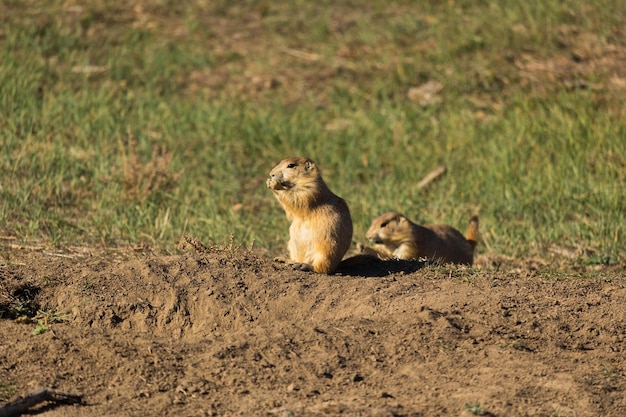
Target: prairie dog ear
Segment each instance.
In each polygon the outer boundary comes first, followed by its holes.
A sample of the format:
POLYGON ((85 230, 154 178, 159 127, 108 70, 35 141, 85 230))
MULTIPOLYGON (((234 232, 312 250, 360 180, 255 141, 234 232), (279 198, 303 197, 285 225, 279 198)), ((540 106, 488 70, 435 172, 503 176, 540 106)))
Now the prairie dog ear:
POLYGON ((395 219, 400 225, 408 223, 408 220, 404 215, 400 214, 395 219))
POLYGON ((305 170, 306 171, 308 172, 313 171, 316 169, 316 165, 315 164, 312 160, 308 159, 307 159, 304 164, 305 170))

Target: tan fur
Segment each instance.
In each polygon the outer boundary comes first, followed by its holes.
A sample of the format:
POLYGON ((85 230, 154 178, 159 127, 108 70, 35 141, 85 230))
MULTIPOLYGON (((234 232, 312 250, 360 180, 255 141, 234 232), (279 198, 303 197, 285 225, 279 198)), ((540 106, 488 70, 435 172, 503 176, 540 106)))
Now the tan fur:
POLYGON ((376 252, 380 258, 394 258, 407 260, 425 258, 445 263, 472 264, 474 251, 478 238, 478 216, 472 216, 465 237, 457 229, 447 225, 417 225, 401 214, 396 212, 389 212, 374 219, 366 235, 367 239, 374 244, 373 248, 369 248, 366 252, 376 252))
POLYGON ((282 161, 270 171, 266 184, 276 197, 284 210, 288 219, 292 222, 289 230, 290 234, 288 249, 291 262, 295 263, 300 269, 329 274, 335 271, 351 244, 353 227, 349 209, 345 201, 330 190, 322 179, 319 169, 311 159, 302 158, 289 158, 282 161))

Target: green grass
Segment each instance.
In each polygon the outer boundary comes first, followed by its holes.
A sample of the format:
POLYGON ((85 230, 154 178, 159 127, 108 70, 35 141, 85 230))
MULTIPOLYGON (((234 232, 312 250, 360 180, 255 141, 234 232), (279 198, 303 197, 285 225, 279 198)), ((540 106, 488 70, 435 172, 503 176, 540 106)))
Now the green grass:
POLYGON ((205 241, 252 243, 275 254, 284 249, 289 224, 263 182, 268 171, 284 156, 305 155, 317 160, 330 187, 349 202, 355 223, 355 241, 361 241, 373 216, 395 209, 420 222, 446 222, 463 230, 472 213, 480 214, 484 251, 519 256, 545 255, 549 246, 574 248, 588 258, 608 262, 625 259, 626 110, 624 80, 626 1, 534 1, 516 5, 501 1, 370 2, 360 8, 348 1, 315 3, 300 0, 287 3, 141 1, 138 8, 102 0, 71 8, 63 2, 5 1, 0 4, 0 224, 4 234, 25 240, 42 239, 54 245, 122 245, 142 242, 171 251, 184 232, 205 241), (407 97, 408 90, 432 80, 444 85, 437 100, 425 106, 407 97), (449 168, 446 175, 425 190, 416 187, 420 179, 441 163, 449 168))
POLYGON ((5 402, 5 401, 9 401, 16 393, 16 388, 13 382, 3 382, 0 386, 0 401, 5 402))
POLYGON ((486 409, 485 408, 480 406, 480 404, 476 403, 468 403, 470 404, 466 404, 463 408, 468 412, 474 415, 480 416, 485 415, 488 413, 486 409))

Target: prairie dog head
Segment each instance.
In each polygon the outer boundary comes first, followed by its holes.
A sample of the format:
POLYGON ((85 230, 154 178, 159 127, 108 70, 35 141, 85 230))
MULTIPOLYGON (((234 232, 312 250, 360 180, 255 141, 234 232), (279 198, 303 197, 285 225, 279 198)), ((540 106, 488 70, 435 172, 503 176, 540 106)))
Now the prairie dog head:
POLYGON ((271 170, 267 179, 266 184, 268 188, 275 192, 278 191, 290 190, 295 187, 302 188, 315 188, 319 183, 321 178, 319 170, 315 163, 310 159, 302 157, 284 159, 271 170))
POLYGON ((399 242, 411 236, 411 222, 403 215, 396 212, 388 212, 374 219, 366 234, 366 238, 372 243, 377 244, 389 244, 399 242))

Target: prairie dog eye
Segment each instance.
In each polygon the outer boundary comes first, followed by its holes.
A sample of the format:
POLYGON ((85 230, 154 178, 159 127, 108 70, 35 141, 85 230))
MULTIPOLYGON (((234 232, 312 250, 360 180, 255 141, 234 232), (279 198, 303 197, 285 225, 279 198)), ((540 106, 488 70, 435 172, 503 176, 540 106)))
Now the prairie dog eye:
POLYGON ((287 168, 294 168, 298 165, 295 163, 291 163, 287 165, 287 168))
POLYGON ((384 222, 379 226, 382 228, 386 227, 387 226, 389 222, 384 222))

